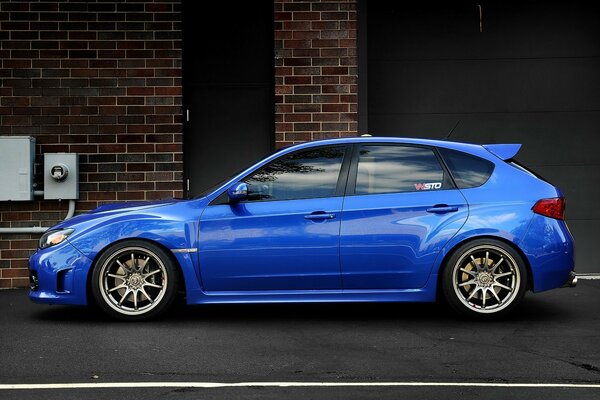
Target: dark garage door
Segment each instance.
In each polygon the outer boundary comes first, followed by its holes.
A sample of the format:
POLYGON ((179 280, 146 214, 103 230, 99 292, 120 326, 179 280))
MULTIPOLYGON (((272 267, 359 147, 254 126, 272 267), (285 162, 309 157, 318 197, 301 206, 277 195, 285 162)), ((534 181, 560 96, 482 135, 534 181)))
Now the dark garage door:
POLYGON ((209 8, 199 10, 196 3, 190 0, 182 3, 183 26, 184 132, 184 165, 188 196, 195 195, 272 152, 274 145, 274 14, 273 2, 269 0, 259 0, 236 3, 235 8, 230 2, 213 2, 209 8))
POLYGON ((443 138, 459 119, 461 121, 450 139, 481 143, 524 143, 518 158, 559 187, 567 197, 567 220, 576 240, 578 272, 600 272, 600 262, 594 254, 600 241, 600 25, 600 8, 593 3, 579 2, 452 2, 440 3, 420 2, 410 6, 402 2, 361 1, 359 5, 359 20, 361 68, 361 131, 376 135, 443 138))

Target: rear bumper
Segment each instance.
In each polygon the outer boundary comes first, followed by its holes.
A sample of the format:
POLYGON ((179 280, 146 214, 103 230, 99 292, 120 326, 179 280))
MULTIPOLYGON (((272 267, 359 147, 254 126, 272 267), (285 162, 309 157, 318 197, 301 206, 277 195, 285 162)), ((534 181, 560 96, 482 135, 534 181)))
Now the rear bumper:
POLYGON ((557 288, 576 283, 574 241, 564 221, 554 219, 535 214, 527 232, 520 245, 530 264, 533 283, 532 290, 538 292, 557 288))

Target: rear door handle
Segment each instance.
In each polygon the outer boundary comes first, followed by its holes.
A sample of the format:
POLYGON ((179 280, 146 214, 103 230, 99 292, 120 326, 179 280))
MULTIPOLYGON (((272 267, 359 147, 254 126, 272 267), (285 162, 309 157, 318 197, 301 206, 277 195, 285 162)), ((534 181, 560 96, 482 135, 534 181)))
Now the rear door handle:
POLYGON ((445 204, 439 204, 434 206, 427 209, 425 210, 430 213, 440 214, 459 211, 457 206, 449 206, 445 204))
POLYGON ((327 213, 323 211, 317 211, 310 214, 304 216, 305 219, 312 220, 322 220, 333 219, 337 216, 336 215, 332 213, 327 213))

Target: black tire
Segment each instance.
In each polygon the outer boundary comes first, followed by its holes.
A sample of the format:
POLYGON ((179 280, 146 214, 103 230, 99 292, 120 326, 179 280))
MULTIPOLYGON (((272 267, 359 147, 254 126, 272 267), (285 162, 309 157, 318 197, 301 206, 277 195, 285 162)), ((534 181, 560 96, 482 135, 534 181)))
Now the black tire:
POLYGON ((528 275, 526 266, 522 257, 510 246, 501 241, 489 238, 473 240, 458 247, 453 253, 445 265, 442 274, 442 290, 449 305, 458 313, 469 318, 486 319, 498 318, 511 312, 521 301, 528 287, 528 275))
POLYGON ((167 311, 172 305, 177 295, 178 281, 178 275, 171 257, 160 247, 152 243, 140 240, 127 240, 110 246, 104 251, 95 264, 92 276, 91 285, 93 296, 98 306, 108 315, 117 319, 132 321, 137 321, 155 318, 167 311))

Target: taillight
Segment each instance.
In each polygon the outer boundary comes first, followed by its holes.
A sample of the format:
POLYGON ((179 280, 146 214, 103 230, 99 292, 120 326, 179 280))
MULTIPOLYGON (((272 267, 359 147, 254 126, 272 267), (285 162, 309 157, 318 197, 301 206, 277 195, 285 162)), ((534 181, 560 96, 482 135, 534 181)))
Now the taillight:
POLYGON ((542 199, 537 201, 532 210, 536 213, 555 219, 564 220, 565 206, 565 202, 564 198, 561 197, 557 198, 542 199))

